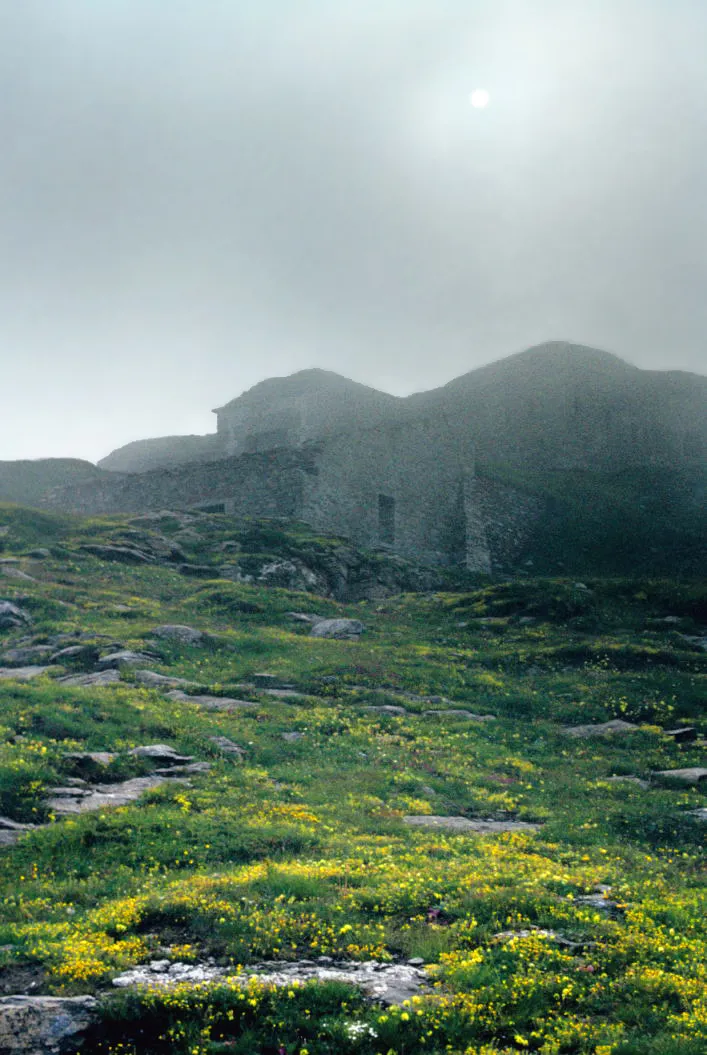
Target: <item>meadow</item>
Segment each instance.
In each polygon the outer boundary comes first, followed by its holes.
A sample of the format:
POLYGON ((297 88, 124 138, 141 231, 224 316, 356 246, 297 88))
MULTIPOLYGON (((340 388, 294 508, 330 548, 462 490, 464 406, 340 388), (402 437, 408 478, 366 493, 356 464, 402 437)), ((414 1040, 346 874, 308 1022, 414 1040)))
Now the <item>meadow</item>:
POLYGON ((1 557, 16 574, 0 578, 0 597, 30 613, 32 624, 0 631, 0 652, 24 645, 77 643, 83 647, 35 679, 0 679, 0 816, 32 827, 0 852, 0 986, 4 993, 96 994, 102 1011, 82 1050, 109 1055, 414 1055, 512 1055, 701 1055, 707 1048, 707 956, 703 844, 705 787, 656 776, 659 771, 703 766, 707 657, 699 642, 707 622, 707 588, 698 582, 623 578, 516 578, 506 582, 450 581, 447 589, 351 603, 220 578, 224 552, 245 568, 254 560, 245 543, 325 556, 338 543, 281 525, 245 525, 219 515, 183 520, 72 519, 0 506, 1 557), (371 1003, 354 985, 332 982, 278 987, 243 977, 250 964, 319 959, 424 963, 429 985, 401 1005, 371 1003), (132 748, 160 742, 211 766, 182 783, 169 780, 128 805, 64 817, 51 810, 49 789, 83 778, 116 783, 151 771, 132 748), (153 653, 150 671, 190 681, 186 700, 140 684, 131 667, 113 685, 68 685, 58 678, 91 669, 96 655, 119 647, 153 653), (115 990, 111 979, 138 964, 156 960, 223 966, 237 978, 201 985, 115 990), (200 574, 188 575, 166 562, 122 563, 88 553, 86 544, 140 545, 139 536, 177 539, 200 574), (529 828, 485 834, 408 825, 410 815, 525 822, 529 828), (358 640, 317 639, 292 612, 359 619, 367 628, 358 640), (587 738, 567 736, 566 727, 614 720, 636 726, 627 732, 587 738), (152 637, 161 624, 186 624, 208 635, 196 646, 152 637), (213 710, 189 700, 189 693, 244 701, 250 705, 213 710), (274 696, 263 689, 262 671, 293 687, 292 695, 274 696), (112 752, 108 766, 76 758, 75 752, 112 752), (227 754, 214 738, 225 738, 241 750, 227 754), (668 732, 688 725, 696 733, 677 739, 668 732))

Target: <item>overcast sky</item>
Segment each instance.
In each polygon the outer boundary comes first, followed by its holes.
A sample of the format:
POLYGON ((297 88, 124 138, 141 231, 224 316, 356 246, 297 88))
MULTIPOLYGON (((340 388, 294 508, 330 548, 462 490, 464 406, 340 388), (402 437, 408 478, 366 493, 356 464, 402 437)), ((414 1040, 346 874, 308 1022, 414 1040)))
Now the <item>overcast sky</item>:
POLYGON ((0 459, 64 455, 96 459, 138 437, 214 430, 212 409, 264 378, 318 365, 398 394, 433 387, 475 367, 547 339, 565 338, 611 350, 639 366, 705 372, 707 321, 707 4, 704 0, 0 0, 0 459), (476 110, 468 98, 475 88, 489 91, 489 106, 476 110))

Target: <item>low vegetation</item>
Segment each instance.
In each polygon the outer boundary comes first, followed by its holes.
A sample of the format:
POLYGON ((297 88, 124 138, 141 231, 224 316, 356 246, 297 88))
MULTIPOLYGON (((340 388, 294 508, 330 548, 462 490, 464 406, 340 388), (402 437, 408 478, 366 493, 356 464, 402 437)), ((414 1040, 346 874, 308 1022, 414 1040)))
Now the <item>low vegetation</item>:
POLYGON ((130 667, 114 685, 69 685, 59 677, 92 669, 86 653, 63 658, 33 680, 0 679, 0 816, 33 826, 0 852, 0 985, 5 993, 97 994, 101 1015, 82 1050, 109 1055, 413 1055, 512 1055, 700 1055, 707 1045, 707 997, 703 839, 704 787, 659 779, 656 772, 703 766, 707 590, 692 580, 529 578, 499 583, 450 583, 450 589, 353 603, 218 578, 224 552, 321 553, 340 544, 279 523, 240 525, 223 516, 77 520, 3 506, 0 510, 4 565, 0 565, 0 597, 27 611, 32 624, 0 630, 0 652, 34 645, 93 644, 104 654, 120 648, 151 653, 150 670, 189 682, 188 693, 246 702, 217 709, 144 686, 130 667), (243 972, 261 962, 319 959, 424 963, 429 985, 403 1004, 378 1005, 354 986, 335 981, 275 988, 243 972), (124 806, 59 816, 50 789, 83 779, 115 784, 152 771, 131 749, 160 742, 211 767, 164 783, 124 806), (226 976, 211 984, 116 990, 111 979, 133 966, 156 960, 222 967, 226 976), (176 541, 202 573, 189 575, 168 560, 126 564, 89 553, 84 545, 144 545, 155 537, 176 541), (525 822, 529 828, 486 834, 407 825, 410 815, 525 822), (290 613, 361 619, 366 628, 359 640, 321 640, 290 613), (159 624, 189 624, 208 635, 196 646, 153 637, 159 624), (588 738, 567 736, 566 727, 614 720, 632 723, 631 731, 588 738), (85 751, 112 753, 107 764, 76 760, 85 751), (262 671, 294 694, 271 695, 262 671), (695 738, 667 735, 684 725, 696 727, 695 738), (228 754, 219 736, 241 749, 228 754), (3 566, 26 576, 3 577, 3 566))

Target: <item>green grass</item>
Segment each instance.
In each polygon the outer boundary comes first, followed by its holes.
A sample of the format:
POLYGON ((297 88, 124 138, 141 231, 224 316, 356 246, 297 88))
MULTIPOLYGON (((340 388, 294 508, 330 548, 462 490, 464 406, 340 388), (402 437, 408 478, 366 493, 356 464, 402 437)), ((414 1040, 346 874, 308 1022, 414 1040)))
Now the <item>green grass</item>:
MULTIPOLYGON (((30 610, 37 642, 80 630, 101 647, 155 648, 154 670, 185 677, 215 695, 249 696, 256 706, 229 712, 203 710, 126 681, 113 688, 69 688, 48 677, 28 684, 0 680, 0 813, 20 821, 49 822, 0 855, 0 969, 10 978, 32 971, 38 992, 100 994, 104 1013, 85 1050, 98 1053, 299 1055, 449 1053, 472 1055, 534 1051, 547 1055, 695 1055, 706 1046, 703 828, 688 812, 705 802, 701 788, 613 783, 606 778, 705 763, 703 747, 675 744, 660 731, 689 721, 704 729, 706 654, 683 639, 705 625, 707 590, 695 581, 610 578, 536 578, 345 605, 307 594, 185 577, 166 565, 135 566, 102 561, 80 550, 84 541, 118 541, 134 528, 125 518, 60 519, 6 507, 6 553, 21 555, 29 546, 48 545, 53 555, 27 565, 36 581, 3 580, 2 594, 30 610), (168 946, 173 960, 217 959, 223 966, 328 955, 352 960, 421 957, 430 965, 431 991, 410 1007, 382 1009, 341 984, 280 991, 234 984, 164 993, 116 993, 110 976, 141 961, 163 957, 168 946), (129 755, 132 746, 162 741, 213 766, 186 785, 165 785, 129 805, 51 823, 45 789, 78 775, 66 752, 112 750, 118 757, 100 779, 118 781, 150 769, 129 755), (480 836, 407 828, 401 817, 421 812, 540 822, 539 832, 480 836), (358 643, 314 639, 287 614, 294 610, 360 617, 368 628, 358 643), (630 737, 568 740, 561 726, 616 717, 641 725, 630 737), (211 634, 206 647, 151 644, 151 628, 165 622, 189 623, 211 634), (254 672, 266 670, 296 684, 303 696, 283 702, 240 687, 254 672), (622 908, 612 917, 573 900, 606 883, 622 908), (497 717, 479 724, 436 713, 447 705, 497 717), (243 760, 223 755, 209 738, 221 735, 245 748, 243 760), (585 945, 574 953, 531 931, 537 926, 585 945), (407 708, 400 718, 367 709, 385 704, 407 708), (495 936, 505 931, 532 932, 508 941, 495 936), (445 696, 452 705, 410 697, 445 696)), ((315 539, 301 526, 244 524, 214 515, 196 522, 189 555, 216 568, 228 540, 281 555, 307 545, 334 552, 342 540, 315 539)), ((179 533, 180 524, 168 518, 148 530, 179 533)), ((27 630, 2 632, 2 646, 15 645, 27 630)))

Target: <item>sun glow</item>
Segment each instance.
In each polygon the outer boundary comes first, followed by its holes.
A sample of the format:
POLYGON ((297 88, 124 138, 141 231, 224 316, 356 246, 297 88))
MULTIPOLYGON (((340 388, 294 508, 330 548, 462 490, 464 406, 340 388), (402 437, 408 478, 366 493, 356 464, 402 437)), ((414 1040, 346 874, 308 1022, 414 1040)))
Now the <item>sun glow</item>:
POLYGON ((472 107, 482 109, 486 107, 491 99, 488 91, 484 89, 476 89, 470 93, 469 99, 472 107))

